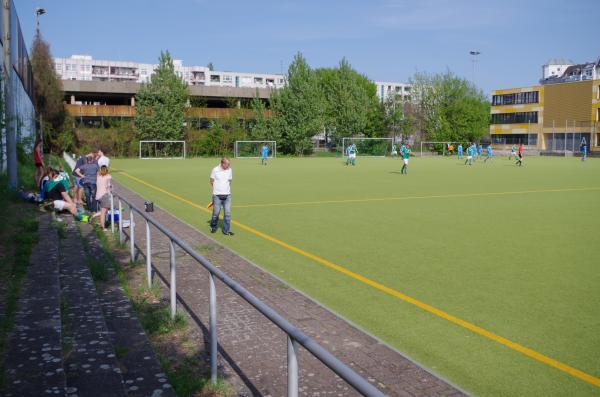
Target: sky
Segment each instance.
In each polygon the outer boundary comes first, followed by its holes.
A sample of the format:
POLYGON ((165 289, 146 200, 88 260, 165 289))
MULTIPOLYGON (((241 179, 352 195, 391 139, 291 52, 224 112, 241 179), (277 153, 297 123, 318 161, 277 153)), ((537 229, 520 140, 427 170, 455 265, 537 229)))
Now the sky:
POLYGON ((333 67, 345 56, 357 71, 376 81, 407 82, 417 72, 442 73, 448 70, 472 81, 488 95, 491 90, 537 84, 544 63, 553 58, 568 58, 579 64, 600 58, 598 10, 600 0, 503 0, 499 1, 483 0, 296 0, 213 1, 203 0, 14 0, 26 41, 31 43, 35 30, 35 7, 43 7, 48 12, 40 18, 40 29, 54 56, 67 57, 74 54, 85 54, 97 59, 124 60, 156 64, 161 50, 169 50, 173 58, 182 60, 186 66, 213 64, 216 70, 264 73, 284 73, 296 53, 301 52, 312 67, 333 67), (468 53, 473 50, 481 52, 475 65, 468 53))

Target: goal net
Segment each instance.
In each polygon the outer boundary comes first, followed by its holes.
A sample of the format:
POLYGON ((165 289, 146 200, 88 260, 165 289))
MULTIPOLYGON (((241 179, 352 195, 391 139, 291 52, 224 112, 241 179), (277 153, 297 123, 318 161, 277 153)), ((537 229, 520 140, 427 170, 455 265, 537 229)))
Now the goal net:
POLYGON ((351 145, 355 144, 357 151, 357 155, 360 157, 382 157, 391 155, 392 151, 393 138, 384 138, 344 137, 342 140, 342 156, 347 156, 347 148, 351 145))
POLYGON ((462 145, 463 149, 463 155, 467 155, 466 154, 467 147, 471 144, 468 142, 447 142, 433 142, 425 141, 420 143, 420 156, 450 156, 457 155, 459 145, 462 145))
POLYGON ((235 141, 234 150, 234 158, 261 158, 262 154, 262 147, 266 145, 268 149, 267 158, 275 158, 277 153, 277 146, 276 141, 235 141))
POLYGON ((186 142, 184 141, 167 140, 163 141, 155 140, 145 140, 139 142, 139 159, 184 159, 186 156, 186 142))

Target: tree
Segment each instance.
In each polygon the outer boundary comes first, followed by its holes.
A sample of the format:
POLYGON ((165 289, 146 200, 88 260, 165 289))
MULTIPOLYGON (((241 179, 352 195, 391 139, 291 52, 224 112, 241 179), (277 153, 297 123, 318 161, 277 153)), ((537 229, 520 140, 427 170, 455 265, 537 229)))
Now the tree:
POLYGON ((185 108, 189 95, 187 85, 175 72, 173 61, 168 51, 160 53, 159 65, 148 84, 142 84, 136 96, 136 112, 135 123, 136 133, 139 140, 182 140, 184 136, 185 108))
POLYGON ((315 72, 309 66, 301 53, 297 53, 288 69, 287 86, 271 94, 271 105, 273 112, 273 119, 274 137, 279 137, 278 148, 281 152, 298 155, 311 153, 313 145, 311 141, 312 137, 322 131, 322 95, 315 72))
POLYGON ((251 107, 253 114, 254 121, 250 129, 250 139, 255 140, 273 140, 272 131, 269 122, 266 117, 265 112, 265 105, 258 95, 258 89, 256 95, 251 102, 251 107))
MULTIPOLYGON (((64 124, 66 114, 63 103, 63 97, 62 86, 54 67, 54 62, 50 50, 49 44, 44 40, 39 32, 37 32, 32 45, 31 58, 31 62, 34 84, 34 105, 40 118, 38 121, 39 126, 44 133, 44 137, 46 141, 46 147, 60 151, 64 149, 58 146, 57 136, 60 130, 64 130, 63 122, 64 124)), ((72 127, 69 133, 73 134, 72 127)), ((68 130, 71 126, 66 126, 68 130)))
POLYGON ((430 75, 422 73, 417 73, 412 80, 412 95, 417 107, 417 121, 427 140, 444 141, 476 141, 488 133, 490 104, 483 92, 474 85, 466 80, 458 77, 449 71, 443 74, 430 75))
POLYGON ((411 111, 411 107, 409 102, 403 99, 401 95, 396 95, 392 94, 388 95, 382 106, 383 119, 384 129, 389 136, 398 137, 404 141, 414 133, 414 119, 411 111))
POLYGON ((338 142, 342 137, 358 135, 374 136, 380 133, 380 108, 376 94, 376 88, 373 83, 353 69, 344 57, 337 68, 318 69, 316 72, 319 84, 323 92, 324 99, 323 126, 327 138, 332 137, 334 142, 338 142))
POLYGON ((210 61, 207 65, 207 68, 210 70, 208 71, 213 71, 214 69, 213 63, 211 62, 210 61))

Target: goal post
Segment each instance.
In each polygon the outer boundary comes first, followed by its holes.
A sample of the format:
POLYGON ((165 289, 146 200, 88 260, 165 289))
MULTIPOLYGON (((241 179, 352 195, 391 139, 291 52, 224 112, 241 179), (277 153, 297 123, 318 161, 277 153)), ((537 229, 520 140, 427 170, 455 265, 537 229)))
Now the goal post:
POLYGON ((267 145, 268 149, 268 154, 267 158, 276 158, 277 152, 277 145, 276 141, 260 140, 244 140, 240 141, 235 141, 234 148, 234 158, 261 158, 261 149, 263 145, 267 145))
POLYGON ((186 142, 179 140, 143 140, 139 142, 139 159, 186 159, 186 142))
POLYGON ((356 146, 358 156, 363 157, 384 157, 392 154, 393 138, 387 137, 369 138, 371 137, 342 137, 342 156, 346 156, 346 151, 347 147, 353 144, 356 146))

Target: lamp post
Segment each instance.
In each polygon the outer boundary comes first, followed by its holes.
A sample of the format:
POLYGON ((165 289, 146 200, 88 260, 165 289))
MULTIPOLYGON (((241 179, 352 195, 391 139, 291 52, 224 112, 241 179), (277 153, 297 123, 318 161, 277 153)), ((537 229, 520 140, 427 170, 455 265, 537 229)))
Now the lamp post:
POLYGON ((47 12, 46 11, 44 8, 38 7, 35 9, 36 19, 36 27, 38 35, 39 33, 39 17, 47 12))
POLYGON ((473 82, 475 79, 475 65, 477 61, 477 56, 481 54, 482 53, 476 50, 473 50, 469 52, 471 56, 471 59, 473 71, 473 82))

